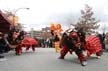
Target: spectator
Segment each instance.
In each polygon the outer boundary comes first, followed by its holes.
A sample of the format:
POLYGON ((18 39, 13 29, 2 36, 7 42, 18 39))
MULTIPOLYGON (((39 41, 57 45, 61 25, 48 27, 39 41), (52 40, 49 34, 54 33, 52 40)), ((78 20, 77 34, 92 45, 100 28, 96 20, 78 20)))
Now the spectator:
POLYGON ((105 47, 103 34, 97 33, 97 37, 99 37, 101 45, 102 45, 102 55, 104 50, 105 52, 105 47))
POLYGON ((106 36, 105 33, 102 34, 103 40, 102 39, 103 43, 102 46, 104 50, 106 49, 105 44, 105 40, 106 36))
POLYGON ((3 54, 6 48, 4 48, 8 46, 7 45, 4 39, 4 37, 3 33, 0 32, 0 61, 5 61, 7 59, 1 54, 3 54))

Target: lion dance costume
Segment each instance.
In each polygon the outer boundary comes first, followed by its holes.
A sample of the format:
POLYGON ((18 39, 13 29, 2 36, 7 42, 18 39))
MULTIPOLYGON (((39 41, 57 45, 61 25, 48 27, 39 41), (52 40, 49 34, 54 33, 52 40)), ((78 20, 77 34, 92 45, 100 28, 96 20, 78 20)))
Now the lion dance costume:
POLYGON ((80 61, 83 67, 84 66, 87 64, 84 54, 83 54, 81 46, 82 46, 81 39, 80 40, 81 35, 79 35, 79 33, 75 31, 71 31, 71 33, 70 31, 68 35, 66 32, 63 34, 61 44, 62 42, 61 46, 62 44, 62 48, 59 59, 64 59, 65 56, 69 51, 72 55, 73 50, 75 52, 78 57, 78 58, 80 61))
POLYGON ((15 54, 18 55, 22 54, 23 50, 22 49, 24 46, 26 49, 26 51, 30 49, 29 48, 33 47, 32 48, 32 50, 35 51, 35 49, 38 45, 38 41, 34 39, 29 37, 25 37, 25 32, 23 31, 19 32, 19 30, 14 29, 10 30, 10 31, 8 35, 10 36, 7 37, 7 41, 10 43, 8 45, 10 46, 8 47, 14 49, 15 47, 15 54))
POLYGON ((51 22, 50 28, 53 39, 53 45, 55 48, 56 52, 59 52, 60 51, 60 47, 61 37, 60 33, 63 31, 62 28, 63 27, 59 24, 56 24, 56 25, 52 23, 51 22))
POLYGON ((65 56, 69 51, 72 55, 73 50, 75 52, 78 57, 78 59, 79 59, 82 66, 85 66, 87 63, 85 57, 83 53, 83 50, 87 50, 87 55, 89 58, 91 54, 96 54, 96 56, 101 56, 102 48, 101 41, 100 43, 100 38, 98 36, 94 35, 90 36, 86 38, 85 35, 85 34, 81 29, 76 31, 72 30, 71 32, 66 32, 63 34, 61 42, 62 48, 59 59, 64 59, 65 56))

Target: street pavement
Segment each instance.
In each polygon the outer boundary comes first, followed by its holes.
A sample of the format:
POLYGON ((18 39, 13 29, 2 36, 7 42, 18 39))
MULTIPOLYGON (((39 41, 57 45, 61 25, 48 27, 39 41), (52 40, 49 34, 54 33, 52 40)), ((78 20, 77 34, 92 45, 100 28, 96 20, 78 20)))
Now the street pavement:
MULTIPOLYGON (((72 55, 68 53, 65 58, 64 60, 58 59, 58 58, 60 54, 61 53, 56 53, 54 48, 37 48, 35 52, 32 52, 32 50, 30 50, 26 52, 24 48, 23 53, 23 54, 19 56, 16 56, 14 51, 9 51, 11 52, 7 53, 4 54, 7 59, 6 61, 0 62, 0 71, 108 71, 108 53, 106 52, 105 51, 100 59, 97 59, 95 55, 92 55, 90 58, 86 57, 87 58, 87 62, 88 62, 87 66, 81 66, 81 65, 78 59, 77 60, 77 56, 73 53, 72 55)), ((86 53, 85 51, 84 53, 86 53)))

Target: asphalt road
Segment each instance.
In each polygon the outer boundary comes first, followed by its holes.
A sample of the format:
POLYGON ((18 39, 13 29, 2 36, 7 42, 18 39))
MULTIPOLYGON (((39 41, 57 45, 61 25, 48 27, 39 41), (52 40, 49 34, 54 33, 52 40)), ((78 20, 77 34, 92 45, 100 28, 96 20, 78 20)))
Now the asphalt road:
POLYGON ((58 58, 60 54, 61 53, 56 53, 54 49, 55 48, 36 48, 38 49, 34 52, 33 53, 30 49, 27 53, 24 49, 23 52, 23 54, 19 56, 16 56, 14 53, 16 52, 12 51, 8 52, 10 53, 6 53, 4 54, 7 59, 6 61, 0 62, 0 71, 108 71, 108 53, 104 52, 101 58, 99 59, 97 59, 95 55, 93 55, 89 58, 85 57, 87 58, 87 62, 88 62, 87 66, 81 66, 81 65, 78 59, 77 60, 77 56, 73 53, 72 55, 68 53, 65 58, 66 59, 62 60, 58 59, 58 58))

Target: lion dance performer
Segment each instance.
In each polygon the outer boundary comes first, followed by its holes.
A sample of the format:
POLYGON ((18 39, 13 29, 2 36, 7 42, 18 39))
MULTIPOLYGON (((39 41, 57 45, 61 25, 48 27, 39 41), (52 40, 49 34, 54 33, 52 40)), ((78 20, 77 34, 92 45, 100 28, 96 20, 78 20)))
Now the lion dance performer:
POLYGON ((80 60, 82 66, 85 66, 87 63, 84 55, 82 51, 85 50, 87 50, 87 55, 89 58, 91 54, 96 54, 97 58, 101 58, 100 57, 102 54, 102 45, 101 40, 99 35, 92 35, 88 37, 85 37, 85 33, 83 32, 83 28, 78 28, 69 32, 66 31, 63 35, 62 37, 62 41, 61 44, 62 42, 62 47, 61 54, 59 58, 60 59, 64 59, 65 55, 69 52, 72 54, 73 51, 75 51, 76 55, 77 55, 79 60, 80 60))
POLYGON ((24 32, 20 32, 20 34, 18 38, 21 40, 17 48, 16 49, 16 54, 18 55, 22 54, 23 49, 21 48, 25 47, 26 49, 27 52, 31 47, 32 49, 32 51, 35 52, 35 49, 38 45, 38 41, 30 37, 25 37, 24 35, 26 34, 24 32))
POLYGON ((64 59, 65 55, 69 52, 72 54, 73 50, 75 52, 78 57, 78 59, 79 59, 82 66, 85 66, 87 63, 84 55, 82 49, 82 42, 80 37, 82 36, 78 34, 82 34, 80 32, 76 30, 71 30, 73 31, 68 32, 68 30, 63 34, 61 43, 62 47, 62 48, 59 59, 64 59))
POLYGON ((21 39, 20 37, 19 39, 20 33, 18 29, 14 29, 14 28, 10 30, 8 34, 7 41, 10 48, 14 49, 15 47, 16 56, 19 52, 18 51, 19 44, 22 42, 20 41, 24 38, 21 39))
POLYGON ((87 56, 90 57, 92 53, 93 54, 96 54, 97 58, 100 58, 102 54, 102 45, 101 38, 102 38, 100 34, 96 35, 92 35, 86 38, 86 45, 85 43, 84 47, 87 51, 87 56))
POLYGON ((4 47, 5 50, 3 51, 7 52, 13 49, 15 49, 15 54, 18 55, 22 54, 22 50, 23 52, 22 48, 25 47, 27 51, 28 50, 30 50, 28 49, 32 47, 32 50, 35 51, 35 47, 37 47, 38 43, 39 42, 34 39, 29 37, 25 37, 25 32, 23 31, 19 31, 19 29, 15 29, 13 28, 9 31, 8 36, 5 36, 4 40, 6 43, 7 45, 5 49, 4 47))
POLYGON ((56 25, 52 23, 51 24, 50 28, 53 39, 53 45, 55 48, 56 52, 59 52, 60 50, 60 45, 61 37, 60 33, 63 31, 62 28, 61 24, 56 24, 56 25))

